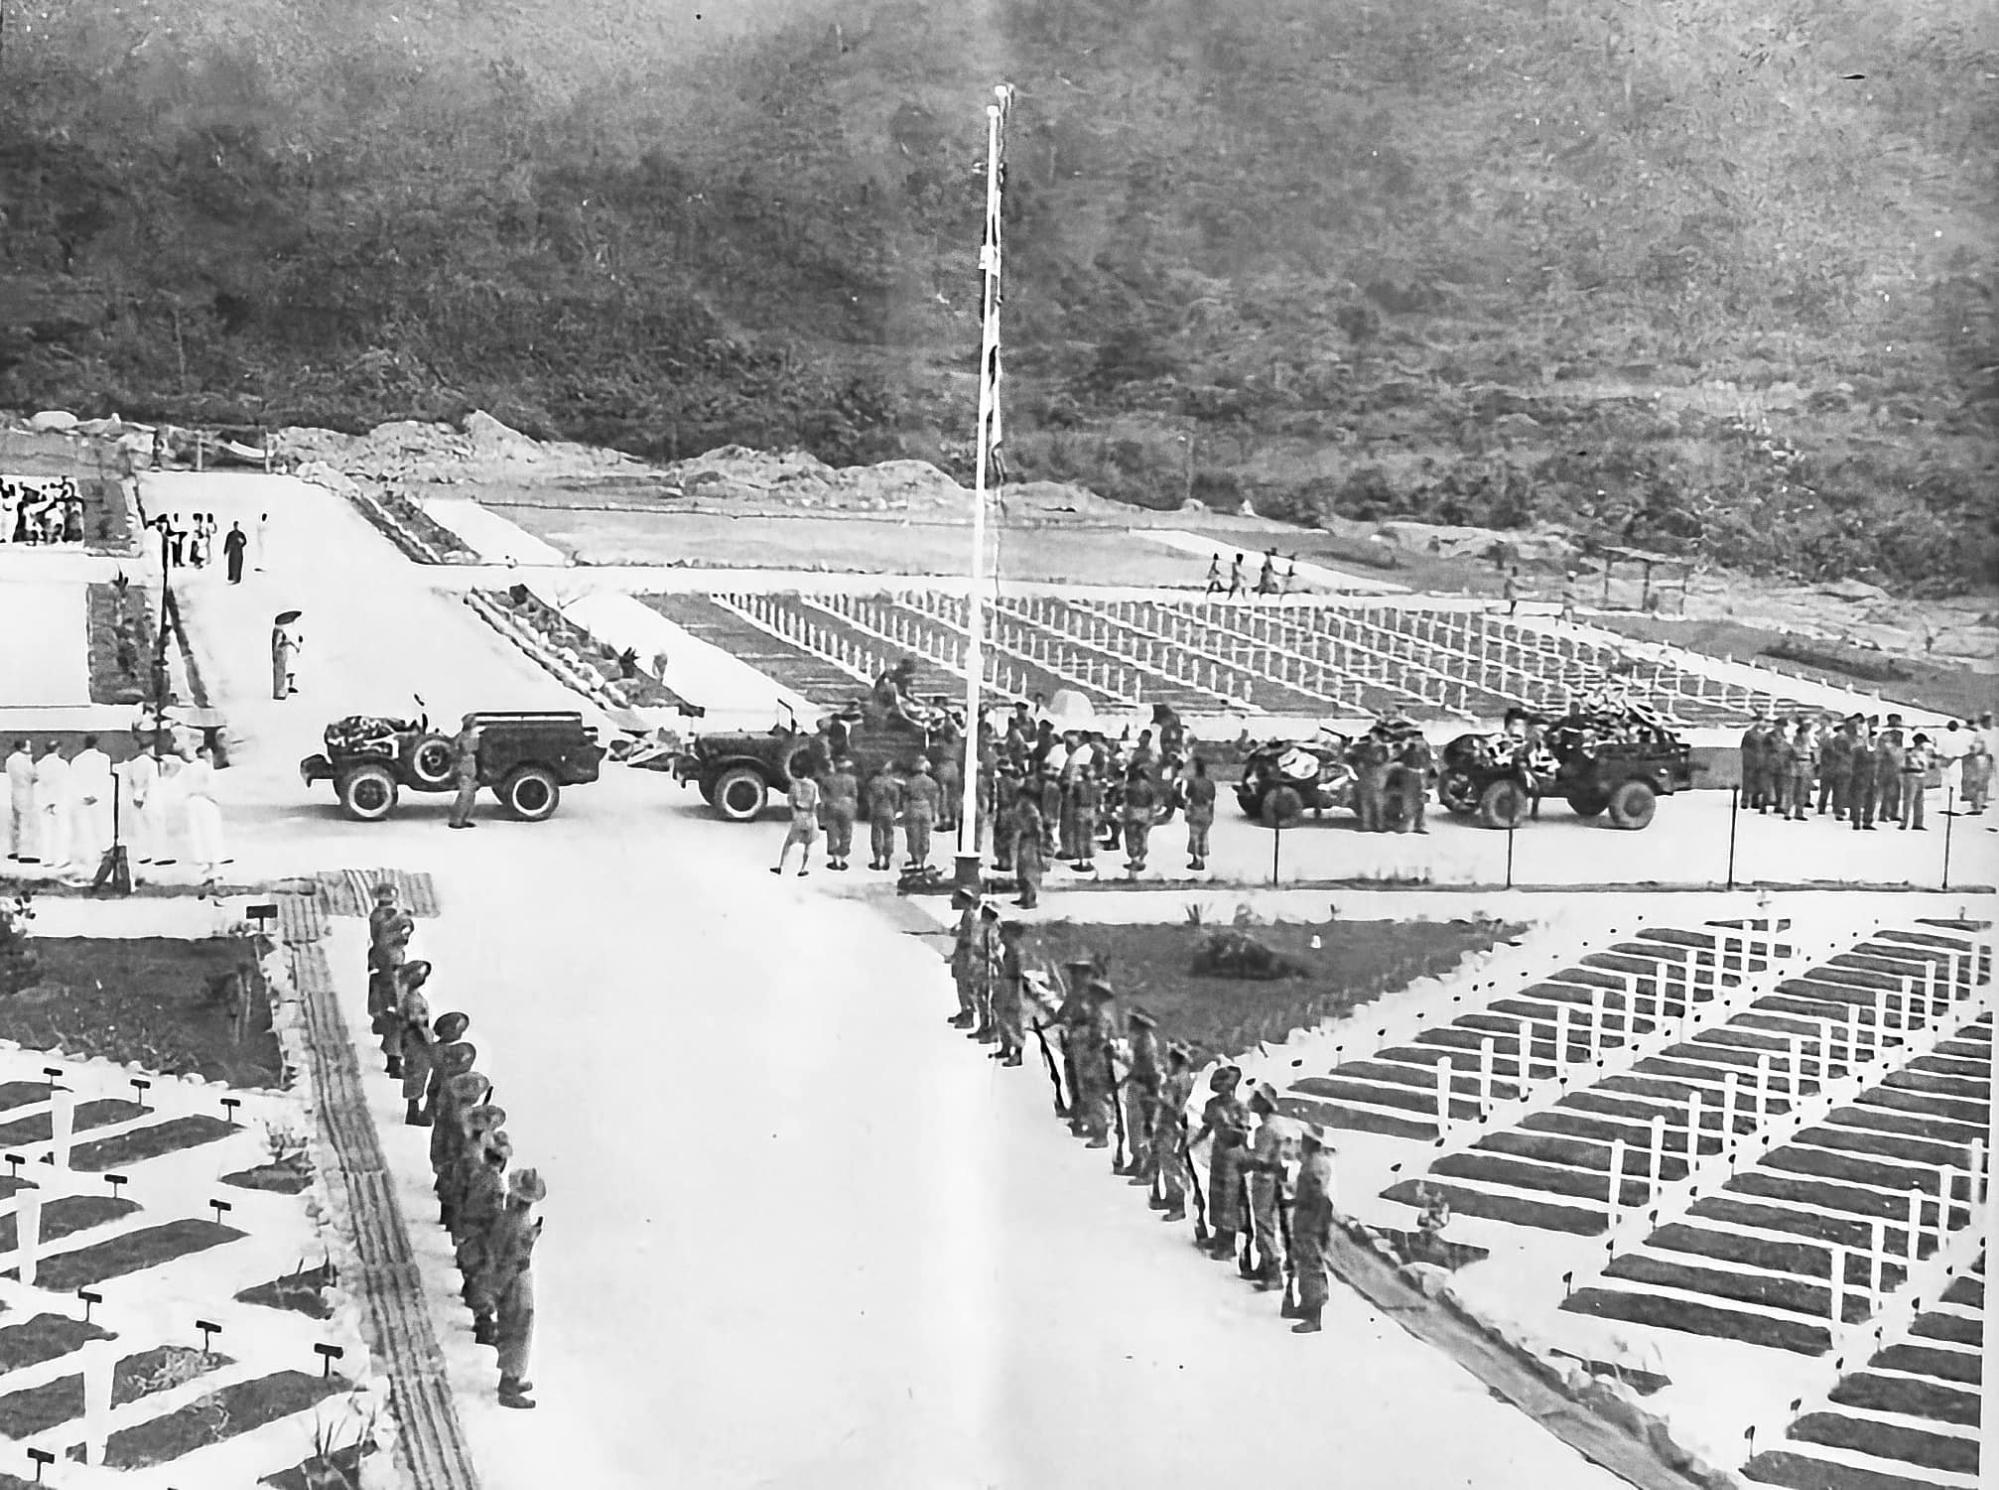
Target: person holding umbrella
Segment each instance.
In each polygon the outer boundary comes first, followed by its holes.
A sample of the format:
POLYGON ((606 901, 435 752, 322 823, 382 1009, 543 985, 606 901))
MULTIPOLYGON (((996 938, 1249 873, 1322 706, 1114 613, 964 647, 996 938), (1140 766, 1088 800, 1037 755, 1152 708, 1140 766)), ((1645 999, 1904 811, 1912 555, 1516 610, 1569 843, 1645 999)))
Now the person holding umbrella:
POLYGON ((296 609, 280 612, 275 616, 271 636, 271 646, 273 677, 273 697, 277 700, 284 700, 296 692, 293 659, 300 646, 300 640, 291 629, 302 613, 296 609))

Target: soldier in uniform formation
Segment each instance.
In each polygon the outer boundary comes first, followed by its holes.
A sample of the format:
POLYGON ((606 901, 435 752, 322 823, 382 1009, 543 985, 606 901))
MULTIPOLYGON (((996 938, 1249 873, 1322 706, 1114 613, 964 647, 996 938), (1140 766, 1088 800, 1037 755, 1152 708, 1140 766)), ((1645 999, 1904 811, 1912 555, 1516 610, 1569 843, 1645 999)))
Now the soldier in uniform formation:
POLYGON ((1849 715, 1842 723, 1827 715, 1774 719, 1759 709, 1741 740, 1743 807, 1796 822, 1828 814, 1860 831, 1873 831, 1883 822, 1905 830, 1926 831, 1928 777, 1935 766, 1948 763, 1927 734, 1908 730, 1900 713, 1877 716, 1849 715))
MULTIPOLYGON (((1197 1128, 1190 1123, 1195 1057, 1184 1042, 1161 1043, 1154 1014, 1135 1004, 1119 1020, 1114 987, 1094 960, 1069 962, 1059 1005, 1048 1024, 1035 1023, 1059 1111, 1088 1149, 1114 1149, 1113 1170, 1149 1192, 1149 1203, 1167 1222, 1185 1222, 1190 1194, 1196 1205, 1195 1243, 1212 1258, 1232 1262, 1259 1291, 1284 1291, 1282 1314, 1299 1334, 1318 1333, 1329 1286, 1328 1255, 1337 1214, 1330 1135, 1322 1128, 1299 1123, 1281 1113, 1275 1088, 1260 1082, 1242 1099, 1240 1070, 1224 1065, 1212 1074, 1197 1128), (1194 1150, 1209 1143, 1206 1184, 1198 1177, 1194 1150), (1044 1039, 1050 1027, 1059 1032, 1059 1060, 1044 1039)), ((947 1022, 984 1044, 1007 1066, 1022 1065, 1023 1008, 1035 1000, 1024 971, 1021 922, 1002 921, 996 903, 961 889, 954 898, 958 919, 950 963, 959 1006, 947 1022)))
POLYGON ((536 1405, 527 1371, 534 1326, 532 1255, 543 1224, 532 1208, 546 1197, 546 1185, 535 1168, 509 1169, 513 1146, 505 1131, 506 1112, 492 1102, 493 1086, 476 1068, 478 1050, 466 1039, 470 1016, 455 1010, 432 1019, 422 992, 432 965, 406 955, 416 925, 392 882, 376 885, 369 919, 368 1004, 372 1025, 385 1053, 387 1074, 400 1082, 407 1125, 430 1128, 430 1156, 441 1222, 449 1231, 476 1342, 496 1348, 500 1374, 498 1399, 504 1407, 530 1410, 536 1405))

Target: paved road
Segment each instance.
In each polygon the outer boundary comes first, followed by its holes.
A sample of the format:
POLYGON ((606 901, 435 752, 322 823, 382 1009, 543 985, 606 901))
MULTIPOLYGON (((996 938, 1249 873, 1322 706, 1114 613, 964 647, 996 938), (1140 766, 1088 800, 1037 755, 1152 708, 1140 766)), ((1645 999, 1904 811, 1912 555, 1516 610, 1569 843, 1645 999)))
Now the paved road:
MULTIPOLYGON (((494 1409, 487 1366, 467 1382, 467 1420, 487 1485, 503 1490, 567 1481, 605 1487, 1091 1487, 1267 1478, 1270 1483, 1554 1490, 1614 1483, 1350 1296, 1335 1299, 1323 1337, 1294 1339, 1260 1300, 1170 1232, 1050 1119, 1046 1082, 1032 1066, 1001 1072, 943 1024, 949 997, 933 950, 890 929, 875 910, 764 872, 771 832, 734 830, 689 811, 666 778, 619 770, 570 796, 553 822, 445 832, 442 799, 417 802, 389 826, 350 825, 293 774, 329 716, 396 709, 421 690, 437 712, 556 703, 561 692, 457 602, 439 596, 351 511, 313 490, 250 475, 152 479, 148 496, 233 516, 274 511, 273 573, 192 587, 187 608, 207 674, 244 743, 223 781, 244 875, 391 864, 435 873, 447 914, 419 932, 440 1002, 469 1009, 521 1156, 549 1175, 535 1415, 494 1409), (299 698, 268 698, 267 622, 287 605, 306 611, 299 698)), ((420 1183, 416 1134, 386 1135, 410 1195, 420 1183)), ((443 1314, 441 1249, 421 1238, 443 1314)), ((473 1363, 455 1321, 446 1349, 473 1363)))

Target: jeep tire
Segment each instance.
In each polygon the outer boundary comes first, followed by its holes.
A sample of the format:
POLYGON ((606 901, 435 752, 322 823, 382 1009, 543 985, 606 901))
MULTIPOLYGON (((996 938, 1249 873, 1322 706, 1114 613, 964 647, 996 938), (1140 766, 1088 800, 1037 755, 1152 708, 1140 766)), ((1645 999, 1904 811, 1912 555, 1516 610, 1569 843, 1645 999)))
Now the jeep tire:
POLYGON ((392 771, 385 764, 369 763, 347 769, 337 778, 336 791, 343 809, 349 817, 357 821, 374 822, 385 820, 393 811, 398 801, 398 784, 392 771))
POLYGON ((1526 818, 1530 805, 1529 794, 1518 782, 1510 778, 1503 778, 1488 784, 1479 798, 1477 806, 1479 823, 1489 828, 1515 828, 1526 818))
POLYGON ((499 788, 501 802, 508 812, 518 820, 532 822, 545 820, 554 814, 560 799, 560 788, 553 774, 543 767, 530 765, 517 768, 504 779, 499 788))
POLYGON ((1611 793, 1595 788, 1581 788, 1568 795, 1569 804, 1577 815, 1588 818, 1601 815, 1610 804, 1611 793))
POLYGON ((1479 798, 1473 779, 1467 772, 1453 769, 1443 772, 1438 787, 1439 799, 1448 811, 1457 816, 1469 816, 1478 810, 1479 798))
POLYGON ((715 781, 712 796, 715 811, 725 820, 738 823, 754 821, 762 813, 768 798, 768 786, 762 772, 754 766, 739 765, 724 771, 715 781))
POLYGON ((1624 782, 1613 791, 1608 804, 1608 815, 1611 822, 1617 828, 1630 831, 1642 830, 1649 825, 1656 813, 1657 796, 1652 786, 1647 782, 1635 779, 1624 782))
POLYGON ((407 764, 413 784, 427 790, 441 790, 452 786, 456 768, 457 750, 453 738, 440 734, 430 734, 422 737, 409 752, 407 764))

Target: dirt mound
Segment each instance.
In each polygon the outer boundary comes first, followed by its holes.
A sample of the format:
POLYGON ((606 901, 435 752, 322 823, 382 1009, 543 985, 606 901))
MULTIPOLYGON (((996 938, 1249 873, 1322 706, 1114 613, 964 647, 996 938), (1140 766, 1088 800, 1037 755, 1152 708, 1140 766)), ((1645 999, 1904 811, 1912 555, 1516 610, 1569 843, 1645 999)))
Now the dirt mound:
POLYGON ((458 430, 443 424, 400 420, 383 424, 358 437, 317 428, 286 428, 272 438, 276 453, 303 463, 322 462, 356 478, 390 482, 453 484, 486 480, 521 480, 524 474, 550 479, 628 473, 642 468, 642 463, 620 452, 564 442, 541 442, 510 428, 484 412, 473 412, 458 430))
MULTIPOLYGON (((678 484, 690 500, 840 511, 903 511, 949 517, 967 514, 970 491, 931 462, 911 459, 890 460, 867 466, 834 467, 802 451, 769 452, 727 445, 663 468, 662 476, 678 484)), ((1133 509, 1107 501, 1083 488, 1056 482, 1031 482, 1005 486, 999 494, 1010 516, 1052 519, 1073 515, 1132 517, 1133 509)))

